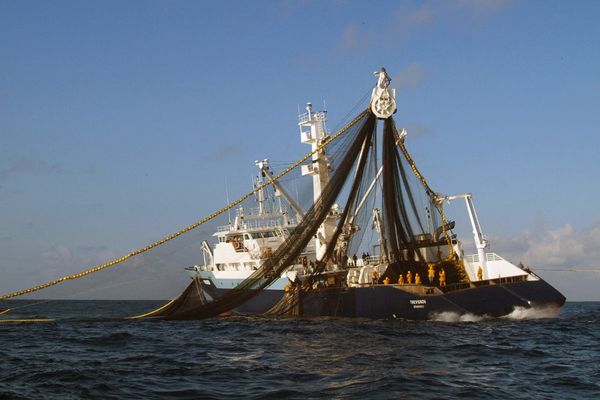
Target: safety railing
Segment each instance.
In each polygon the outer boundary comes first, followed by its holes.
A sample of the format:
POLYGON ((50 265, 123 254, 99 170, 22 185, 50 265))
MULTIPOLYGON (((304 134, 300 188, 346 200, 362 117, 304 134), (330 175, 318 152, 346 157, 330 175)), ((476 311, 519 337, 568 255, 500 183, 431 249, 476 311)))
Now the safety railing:
MULTIPOLYGON (((486 261, 490 262, 495 261, 501 261, 505 260, 502 257, 495 253, 486 253, 486 261)), ((468 255, 464 256, 464 258, 468 263, 472 264, 477 263, 479 262, 479 258, 478 254, 471 254, 473 255, 468 255)))
POLYGON ((317 111, 319 112, 314 112, 301 114, 298 118, 299 124, 305 123, 311 120, 325 120, 327 112, 325 111, 317 111))

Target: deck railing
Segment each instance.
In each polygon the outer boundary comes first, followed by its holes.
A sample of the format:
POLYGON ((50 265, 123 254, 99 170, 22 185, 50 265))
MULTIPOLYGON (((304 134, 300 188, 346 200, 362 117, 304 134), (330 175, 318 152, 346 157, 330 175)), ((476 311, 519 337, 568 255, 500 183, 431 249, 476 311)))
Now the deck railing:
MULTIPOLYGON (((239 228, 251 230, 253 229, 270 228, 274 229, 279 228, 286 228, 297 224, 297 220, 294 218, 290 218, 288 226, 284 224, 281 220, 256 220, 244 221, 239 228)), ((231 224, 221 226, 217 227, 217 232, 227 232, 233 230, 233 225, 231 224)))
MULTIPOLYGON (((490 262, 495 261, 501 261, 505 260, 502 257, 495 253, 486 253, 486 261, 490 262)), ((479 262, 479 258, 478 254, 473 254, 471 255, 467 255, 463 258, 469 263, 472 264, 477 263, 479 262)))

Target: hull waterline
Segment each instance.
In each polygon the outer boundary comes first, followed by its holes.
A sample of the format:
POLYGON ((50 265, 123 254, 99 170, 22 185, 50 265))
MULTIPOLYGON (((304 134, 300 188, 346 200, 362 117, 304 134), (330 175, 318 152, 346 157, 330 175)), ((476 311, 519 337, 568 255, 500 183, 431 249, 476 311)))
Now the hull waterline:
MULTIPOLYGON (((303 298, 296 315, 308 317, 344 317, 384 319, 399 318, 410 320, 423 320, 430 319, 440 313, 470 314, 484 316, 498 317, 509 314, 517 308, 560 308, 567 299, 553 287, 543 280, 539 280, 503 283, 495 284, 492 280, 486 284, 443 292, 439 290, 432 294, 421 294, 415 293, 428 287, 413 285, 377 285, 361 287, 333 288, 324 288, 309 292, 303 298)), ((248 302, 234 310, 237 314, 250 315, 257 315, 265 313, 287 294, 281 290, 266 290, 259 293, 248 302)), ((228 289, 218 289, 208 286, 202 286, 211 297, 218 297, 226 293, 228 289)))

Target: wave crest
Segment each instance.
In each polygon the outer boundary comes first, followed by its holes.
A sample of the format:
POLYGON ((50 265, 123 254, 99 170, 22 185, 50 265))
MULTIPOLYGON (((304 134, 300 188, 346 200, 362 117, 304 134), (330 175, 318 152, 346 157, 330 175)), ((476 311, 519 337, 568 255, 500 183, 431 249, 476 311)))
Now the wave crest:
POLYGON ((429 319, 433 321, 442 322, 478 322, 487 318, 486 316, 481 316, 469 313, 462 314, 454 312, 441 312, 439 313, 435 313, 431 315, 429 319))
MULTIPOLYGON (((514 320, 526 320, 545 319, 556 318, 561 308, 553 307, 520 307, 518 306, 510 313, 499 318, 514 320)), ((439 313, 432 313, 429 318, 430 321, 454 323, 461 322, 477 322, 494 318, 488 315, 477 315, 470 313, 444 312, 439 313)))

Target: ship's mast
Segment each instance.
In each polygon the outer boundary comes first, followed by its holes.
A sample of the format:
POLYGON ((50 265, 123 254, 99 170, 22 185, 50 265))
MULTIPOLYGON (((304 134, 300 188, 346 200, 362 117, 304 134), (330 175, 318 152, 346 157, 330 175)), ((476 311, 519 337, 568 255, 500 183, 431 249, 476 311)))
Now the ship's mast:
MULTIPOLYGON (((264 175, 261 174, 256 178, 255 187, 261 187, 256 193, 256 199, 259 205, 259 215, 262 216, 266 213, 265 202, 266 201, 265 190, 262 186, 264 182, 264 175)), ((255 163, 259 168, 262 172, 264 168, 268 168, 268 160, 264 159, 266 160, 260 161, 256 160, 255 163)))
MULTIPOLYGON (((318 147, 328 136, 325 124, 326 122, 326 111, 322 111, 314 112, 311 103, 307 103, 306 109, 306 113, 299 116, 299 124, 302 143, 311 145, 311 150, 315 151, 318 147)), ((312 159, 310 163, 302 166, 302 175, 311 175, 313 178, 313 189, 314 203, 318 200, 323 189, 329 181, 331 167, 324 148, 313 154, 312 159)), ((318 229, 315 242, 316 254, 317 259, 321 260, 325 253, 327 244, 333 235, 336 225, 337 213, 331 212, 318 229)))
POLYGON ((294 200, 291 195, 289 195, 283 186, 275 179, 273 175, 269 169, 268 159, 264 159, 263 161, 255 161, 256 165, 260 168, 261 175, 269 179, 273 184, 277 190, 275 195, 278 196, 280 195, 284 197, 287 203, 289 204, 296 214, 297 221, 300 221, 304 217, 304 213, 298 204, 294 200))

